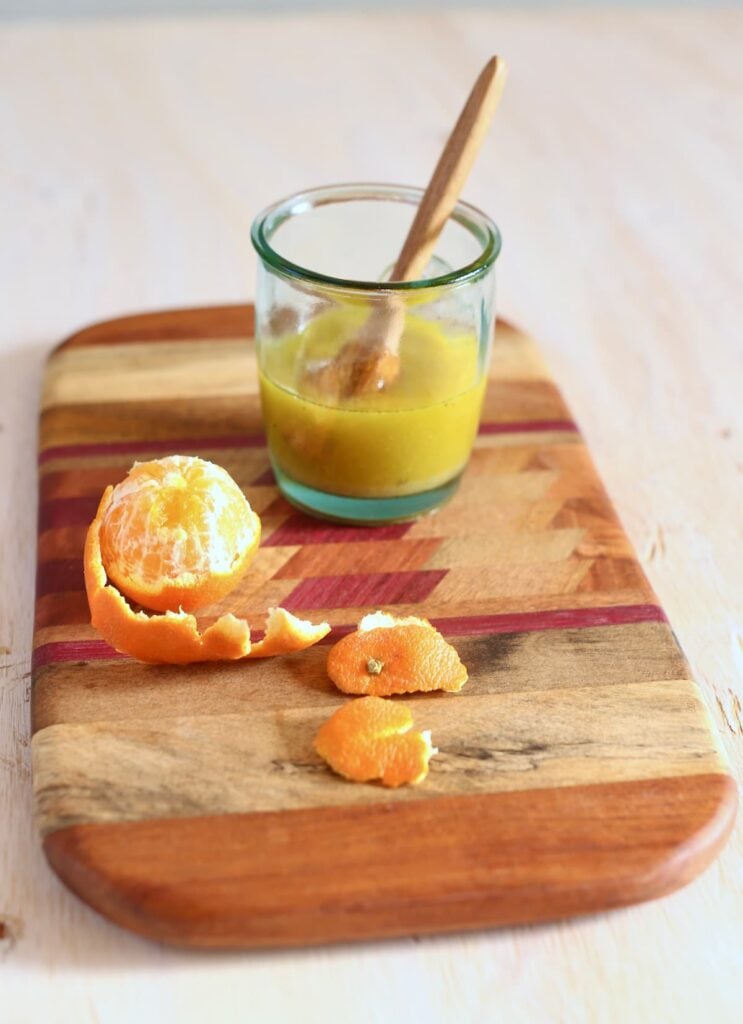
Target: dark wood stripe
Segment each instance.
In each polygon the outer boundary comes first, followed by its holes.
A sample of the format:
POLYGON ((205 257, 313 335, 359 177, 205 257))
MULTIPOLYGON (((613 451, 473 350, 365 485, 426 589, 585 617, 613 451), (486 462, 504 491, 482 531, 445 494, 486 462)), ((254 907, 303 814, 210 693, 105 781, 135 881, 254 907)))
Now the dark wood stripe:
POLYGON ((127 316, 97 323, 77 332, 61 343, 55 351, 72 348, 96 345, 116 345, 146 341, 176 341, 193 340, 201 342, 209 338, 252 338, 254 330, 254 306, 241 304, 216 307, 203 307, 162 311, 127 316))
POLYGON ((48 594, 36 600, 35 608, 35 630, 51 627, 87 625, 90 621, 90 613, 85 591, 48 594))
POLYGON ((49 594, 66 592, 85 591, 83 562, 82 556, 77 558, 59 559, 52 559, 45 562, 38 562, 36 578, 36 596, 37 600, 49 594))
POLYGON ((270 466, 257 477, 251 481, 251 486, 277 486, 277 481, 273 469, 270 466))
MULTIPOLYGON (((209 337, 224 338, 232 337, 252 339, 254 334, 254 305, 250 303, 219 306, 169 309, 120 317, 96 323, 77 332, 57 346, 57 351, 65 348, 95 345, 120 344, 150 340, 163 341, 202 340, 209 337)), ((499 316, 497 320, 497 331, 505 334, 517 332, 513 324, 499 316)))
MULTIPOLYGON (((202 401, 186 398, 109 401, 74 403, 48 407, 42 411, 39 424, 39 451, 91 444, 91 439, 97 438, 99 443, 131 443, 139 447, 145 438, 149 447, 154 442, 167 443, 174 452, 178 452, 177 445, 185 439, 204 439, 204 448, 208 450, 210 438, 250 437, 262 433, 263 425, 257 396, 237 394, 202 401)), ((194 449, 181 454, 199 454, 194 449)))
MULTIPOLYGON (((254 333, 254 305, 250 303, 219 306, 170 309, 124 316, 96 323, 75 333, 58 345, 56 351, 68 348, 96 345, 123 344, 146 341, 180 341, 193 340, 202 341, 208 338, 244 338, 252 340, 254 333)), ((497 331, 512 334, 517 329, 509 322, 498 316, 497 331)))
POLYGON ((222 450, 226 449, 263 448, 266 444, 265 434, 255 434, 253 435, 234 435, 222 437, 193 437, 155 440, 98 442, 63 445, 47 448, 39 453, 38 462, 42 464, 54 459, 127 454, 135 455, 147 452, 155 454, 185 454, 204 449, 222 450))
POLYGON ((713 775, 529 791, 527 799, 519 792, 396 803, 389 794, 377 805, 122 823, 72 826, 53 833, 44 840, 45 855, 63 882, 87 903, 118 924, 146 937, 181 945, 255 947, 344 941, 422 932, 433 933, 548 920, 621 906, 665 895, 690 881, 712 861, 731 831, 737 800, 736 786, 729 776, 713 775))
POLYGON ((78 463, 62 469, 54 469, 39 475, 39 505, 62 498, 92 496, 100 496, 108 484, 115 484, 123 479, 132 464, 127 456, 106 465, 82 466, 78 463))
POLYGON ((100 495, 59 498, 40 503, 38 517, 38 532, 42 533, 47 530, 79 525, 88 525, 95 516, 100 499, 100 495))
MULTIPOLYGON (((210 666, 194 666, 187 671, 178 666, 148 666, 127 660, 77 661, 74 655, 89 653, 85 650, 70 651, 70 660, 39 666, 33 677, 32 716, 34 733, 51 725, 183 716, 185 709, 192 715, 244 714, 246 709, 265 710, 311 705, 336 707, 339 695, 326 674, 327 647, 348 629, 335 630, 328 640, 295 656, 250 662, 226 662, 210 666)), ((471 677, 455 700, 483 695, 528 692, 538 696, 547 692, 614 687, 621 688, 633 684, 687 679, 689 669, 669 627, 665 623, 647 622, 591 628, 451 637, 471 677)))

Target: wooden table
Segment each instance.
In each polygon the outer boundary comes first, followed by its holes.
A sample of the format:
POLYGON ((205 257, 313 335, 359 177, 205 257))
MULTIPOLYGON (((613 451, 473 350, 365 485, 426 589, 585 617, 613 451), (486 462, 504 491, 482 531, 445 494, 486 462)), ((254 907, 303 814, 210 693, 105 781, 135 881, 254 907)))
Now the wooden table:
POLYGON ((2 316, 0 320, 0 488, 3 563, 0 578, 0 945, 3 1019, 9 1021, 377 1021, 740 1021, 743 823, 718 862, 690 887, 658 903, 581 921, 477 935, 270 954, 199 955, 159 948, 114 928, 68 894, 44 863, 31 818, 28 694, 34 567, 36 401, 43 357, 55 340, 93 320, 141 309, 245 300, 252 292, 254 261, 247 234, 253 212, 281 194, 332 179, 423 181, 475 70, 493 50, 507 55, 512 70, 507 95, 466 195, 498 220, 506 240, 500 266, 500 310, 537 335, 593 450, 601 472, 705 692, 709 709, 738 773, 743 763, 740 484, 743 469, 739 303, 741 285, 740 113, 742 14, 734 12, 664 12, 270 17, 4 26, 0 31, 0 192, 2 316))

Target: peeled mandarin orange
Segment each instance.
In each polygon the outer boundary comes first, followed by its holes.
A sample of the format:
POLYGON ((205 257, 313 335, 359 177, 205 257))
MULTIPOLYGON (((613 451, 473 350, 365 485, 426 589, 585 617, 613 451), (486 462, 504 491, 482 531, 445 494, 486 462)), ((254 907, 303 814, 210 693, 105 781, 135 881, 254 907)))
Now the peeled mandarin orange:
POLYGON ((109 580, 124 594, 144 607, 158 611, 190 611, 217 602, 232 590, 249 565, 260 541, 260 520, 231 476, 222 467, 195 457, 173 456, 134 465, 125 479, 115 486, 100 524, 101 557, 109 580))
POLYGON ((460 691, 467 679, 467 671, 456 651, 427 620, 414 617, 396 618, 386 613, 377 612, 362 618, 357 630, 340 640, 330 651, 327 663, 327 671, 330 678, 339 689, 346 693, 384 696, 421 691, 443 690, 453 692, 460 691))
POLYGON ((85 584, 93 625, 107 642, 117 650, 146 662, 179 664, 266 656, 300 650, 315 643, 329 632, 330 626, 326 623, 317 625, 298 619, 282 608, 269 609, 265 638, 253 645, 248 623, 228 612, 201 633, 195 616, 182 610, 168 610, 163 614, 149 614, 143 611, 135 612, 117 588, 109 580, 101 551, 101 533, 104 521, 112 503, 114 488, 108 487, 103 495, 95 518, 88 529, 84 557, 85 584))
POLYGON ((316 750, 335 772, 353 781, 366 782, 379 779, 386 786, 393 787, 421 782, 427 776, 430 757, 438 751, 431 745, 430 731, 412 731, 413 718, 409 709, 403 704, 373 696, 369 696, 351 702, 338 709, 319 729, 314 744, 316 750))

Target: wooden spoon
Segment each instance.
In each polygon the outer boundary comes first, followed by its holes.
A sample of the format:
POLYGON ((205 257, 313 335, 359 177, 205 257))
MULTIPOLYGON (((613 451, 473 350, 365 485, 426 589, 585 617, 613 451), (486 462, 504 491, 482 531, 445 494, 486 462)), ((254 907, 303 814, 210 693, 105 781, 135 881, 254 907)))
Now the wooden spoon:
MULTIPOLYGON (((476 80, 435 168, 391 274, 391 281, 411 281, 420 277, 431 258, 441 232, 457 202, 502 95, 507 73, 506 63, 497 56, 490 59, 476 80)), ((347 398, 360 393, 379 390, 392 383, 399 374, 399 345, 405 322, 405 305, 398 295, 390 292, 374 309, 356 338, 346 343, 332 362, 311 375, 313 388, 337 397, 347 398)))

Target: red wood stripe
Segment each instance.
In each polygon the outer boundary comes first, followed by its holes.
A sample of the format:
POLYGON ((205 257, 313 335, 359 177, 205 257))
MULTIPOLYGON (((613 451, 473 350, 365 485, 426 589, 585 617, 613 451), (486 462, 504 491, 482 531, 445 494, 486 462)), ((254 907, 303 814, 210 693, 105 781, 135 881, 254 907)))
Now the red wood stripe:
MULTIPOLYGON (((443 634, 449 637, 464 636, 483 636, 507 633, 513 634, 554 630, 563 630, 654 622, 667 623, 666 615, 659 606, 650 604, 589 608, 565 609, 519 613, 503 613, 469 616, 435 617, 430 619, 431 623, 443 634)), ((334 625, 330 633, 319 643, 331 644, 356 629, 356 625, 334 625)), ((422 617, 425 610, 421 609, 422 617)))
MULTIPOLYGON (((431 623, 447 636, 472 636, 502 633, 518 633, 619 625, 647 622, 668 622, 661 607, 650 604, 601 608, 586 608, 526 613, 509 613, 489 615, 433 618, 431 623)), ((97 661, 124 657, 102 640, 51 641, 36 648, 33 654, 33 669, 55 663, 75 661, 97 661)), ((331 644, 356 629, 355 624, 335 625, 321 644, 331 644)), ((256 640, 261 638, 262 632, 257 630, 251 633, 256 640)))
POLYGON ((290 611, 313 608, 327 609, 347 607, 380 606, 423 602, 429 596, 435 587, 446 575, 448 569, 398 572, 315 577, 302 580, 281 603, 290 611))
MULTIPOLYGON (((47 665, 74 662, 92 662, 114 660, 125 660, 130 657, 117 651, 105 641, 98 639, 87 639, 71 641, 54 641, 41 645, 32 652, 32 671, 47 665)), ((253 642, 257 642, 264 638, 265 632, 261 630, 251 630, 251 638, 253 642)), ((354 627, 348 627, 347 632, 351 632, 354 627)))
POLYGON ((100 499, 100 495, 61 498, 39 503, 38 528, 39 533, 52 529, 89 524, 95 516, 100 499))
POLYGON ((37 564, 36 587, 36 596, 37 600, 47 595, 75 591, 81 591, 85 590, 83 563, 82 557, 77 558, 55 559, 37 564))
POLYGON ((344 526, 316 519, 297 511, 264 541, 264 546, 286 546, 364 541, 396 540, 402 538, 411 527, 411 523, 400 523, 374 527, 364 526, 344 526))
POLYGON ((103 640, 56 641, 43 644, 34 650, 32 657, 32 671, 49 664, 54 664, 74 662, 92 662, 108 660, 125 660, 128 656, 120 653, 103 640))
POLYGON ((541 420, 481 423, 478 432, 481 435, 520 433, 555 432, 580 432, 577 426, 572 420, 562 419, 553 419, 551 420, 541 420))
POLYGON ((44 839, 46 857, 67 886, 104 916, 149 939, 185 946, 286 947, 551 920, 657 898, 687 883, 710 863, 732 831, 737 803, 736 783, 729 775, 705 774, 694 776, 400 801, 380 791, 376 804, 76 825, 61 828, 44 839))
POLYGON ((251 481, 251 486, 276 486, 277 482, 272 468, 270 467, 262 472, 258 477, 251 481))
MULTIPOLYGON (((127 454, 135 455, 142 452, 187 454, 191 451, 210 449, 264 448, 266 443, 264 434, 192 438, 194 437, 151 440, 130 440, 83 443, 52 446, 40 452, 38 458, 40 464, 59 458, 127 454)), ((482 435, 549 432, 578 432, 578 427, 573 421, 565 419, 543 419, 522 421, 481 423, 478 432, 482 435)))
POLYGON ((448 636, 484 635, 496 633, 512 633, 583 628, 652 622, 668 622, 665 614, 659 606, 650 604, 624 606, 566 609, 546 611, 511 613, 431 619, 433 625, 448 636))

